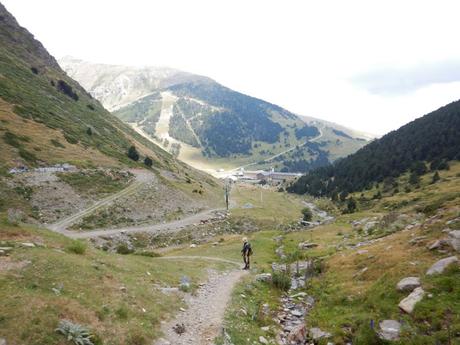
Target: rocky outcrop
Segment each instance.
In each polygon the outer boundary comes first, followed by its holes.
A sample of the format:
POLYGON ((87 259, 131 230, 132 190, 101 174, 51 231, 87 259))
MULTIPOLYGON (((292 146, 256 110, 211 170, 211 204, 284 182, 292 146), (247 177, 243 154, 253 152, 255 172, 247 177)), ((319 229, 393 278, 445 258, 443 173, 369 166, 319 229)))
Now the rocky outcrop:
POLYGON ((400 291, 412 291, 416 288, 420 287, 421 283, 420 284, 420 279, 417 277, 406 277, 399 281, 397 285, 397 290, 400 291))
POLYGON ((272 277, 271 273, 263 273, 256 275, 255 280, 261 282, 271 282, 272 278, 272 277))
POLYGON ((327 332, 322 331, 320 328, 316 328, 310 328, 309 332, 309 336, 314 340, 318 340, 320 339, 327 338, 331 337, 331 334, 327 332))
POLYGON ((440 274, 443 273, 446 268, 450 265, 456 263, 458 263, 458 259, 456 256, 452 256, 440 260, 438 261, 429 268, 426 273, 428 275, 440 274))
POLYGON ((319 245, 315 243, 305 242, 301 242, 303 243, 299 243, 298 248, 302 250, 305 250, 317 247, 319 245))
POLYGON ((421 287, 417 287, 412 293, 401 301, 398 305, 400 309, 407 313, 412 313, 414 309, 416 304, 423 299, 425 292, 421 287))

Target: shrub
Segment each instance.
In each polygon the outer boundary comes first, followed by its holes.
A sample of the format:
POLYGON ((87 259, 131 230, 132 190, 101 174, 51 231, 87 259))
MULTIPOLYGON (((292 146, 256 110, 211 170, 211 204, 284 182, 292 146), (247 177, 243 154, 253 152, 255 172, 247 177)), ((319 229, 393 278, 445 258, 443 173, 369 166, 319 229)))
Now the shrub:
POLYGON ((306 221, 311 221, 313 216, 311 209, 308 207, 304 207, 301 212, 303 216, 303 220, 306 221))
POLYGON ((128 310, 126 306, 122 305, 115 311, 116 316, 120 319, 124 320, 128 319, 128 310))
POLYGON ((31 67, 31 71, 35 74, 37 75, 39 72, 37 68, 35 67, 31 67))
POLYGON ((118 245, 116 250, 118 254, 127 255, 125 254, 130 254, 134 252, 134 250, 129 248, 127 244, 123 243, 122 243, 118 245))
POLYGON ((291 285, 291 281, 290 277, 287 273, 279 272, 274 272, 272 275, 272 284, 277 288, 283 291, 287 291, 290 289, 291 285))
POLYGON ((57 88, 58 90, 66 95, 76 101, 78 101, 79 98, 77 94, 72 88, 71 86, 64 81, 62 80, 58 80, 57 88))
POLYGON ((139 154, 134 145, 132 145, 128 150, 127 156, 131 159, 135 161, 138 161, 139 159, 139 154))
POLYGON ((144 163, 145 165, 149 167, 151 167, 153 164, 153 162, 151 158, 147 156, 146 158, 145 156, 144 163))
POLYGON ((86 249, 86 243, 83 242, 78 240, 76 240, 72 241, 72 244, 68 245, 66 248, 67 251, 75 254, 82 255, 85 253, 86 249))
POLYGON ((86 131, 87 135, 92 136, 93 133, 91 127, 88 127, 86 131))
POLYGON ((65 336, 67 340, 72 342, 77 345, 94 345, 91 339, 91 335, 89 331, 84 327, 78 324, 72 322, 68 320, 61 320, 58 326, 55 331, 65 336))

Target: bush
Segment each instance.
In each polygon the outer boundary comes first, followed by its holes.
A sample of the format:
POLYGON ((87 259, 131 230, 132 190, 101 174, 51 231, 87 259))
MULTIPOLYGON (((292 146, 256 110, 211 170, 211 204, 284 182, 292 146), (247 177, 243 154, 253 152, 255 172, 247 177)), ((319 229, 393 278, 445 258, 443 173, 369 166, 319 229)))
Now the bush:
POLYGON ((75 240, 71 243, 73 244, 68 245, 66 248, 67 251, 75 254, 82 255, 85 253, 86 249, 87 248, 86 243, 83 242, 78 240, 75 240))
POLYGON ((138 161, 139 159, 139 154, 136 149, 134 145, 128 149, 128 151, 127 156, 131 159, 135 161, 138 161))
POLYGON ((115 311, 116 316, 120 319, 124 320, 128 319, 128 310, 126 306, 122 305, 115 311))
POLYGON ((290 277, 287 273, 279 272, 274 272, 272 275, 272 284, 277 288, 283 291, 287 291, 290 289, 291 285, 291 281, 290 277))
POLYGON ((306 221, 311 221, 313 216, 311 209, 308 207, 304 208, 303 208, 301 212, 303 216, 303 220, 306 221))
POLYGON ((118 245, 116 250, 118 254, 120 254, 125 255, 130 254, 134 252, 134 250, 129 248, 126 243, 122 243, 118 245))
POLYGON ((146 158, 145 156, 144 163, 145 165, 149 167, 152 167, 153 163, 152 159, 151 158, 147 156, 146 158))
POLYGON ((62 80, 58 80, 57 88, 58 90, 66 95, 76 101, 78 101, 79 98, 77 94, 72 88, 71 86, 64 81, 62 80))

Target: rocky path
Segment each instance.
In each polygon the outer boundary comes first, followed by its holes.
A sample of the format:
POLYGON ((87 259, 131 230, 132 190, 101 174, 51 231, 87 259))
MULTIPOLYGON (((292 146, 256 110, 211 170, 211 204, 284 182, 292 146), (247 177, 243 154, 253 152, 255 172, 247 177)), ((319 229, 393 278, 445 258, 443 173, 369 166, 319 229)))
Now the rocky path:
POLYGON ((214 344, 214 338, 221 334, 221 332, 225 309, 230 299, 234 285, 248 272, 240 269, 236 269, 231 271, 220 273, 214 270, 209 270, 208 281, 200 287, 195 296, 187 296, 186 301, 188 308, 180 312, 177 317, 163 324, 162 329, 164 336, 155 343, 155 345, 210 345, 214 344), (183 325, 183 333, 180 334, 175 331, 176 325, 183 325))

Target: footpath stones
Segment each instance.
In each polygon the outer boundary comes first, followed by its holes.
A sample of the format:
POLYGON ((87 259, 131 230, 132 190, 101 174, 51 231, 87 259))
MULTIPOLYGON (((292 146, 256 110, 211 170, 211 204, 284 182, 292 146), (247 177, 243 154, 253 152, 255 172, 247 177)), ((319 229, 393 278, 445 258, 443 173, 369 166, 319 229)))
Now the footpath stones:
POLYGON ((421 286, 420 279, 417 277, 406 277, 399 281, 397 285, 397 290, 400 291, 406 291, 410 292, 414 290, 416 288, 421 286))
POLYGON ((450 265, 456 263, 458 263, 458 259, 456 256, 452 256, 440 260, 438 261, 429 268, 426 273, 428 275, 440 274, 443 273, 446 268, 450 265))
POLYGON ((400 309, 409 314, 413 312, 414 309, 416 304, 423 299, 424 294, 425 296, 425 292, 421 287, 417 287, 412 293, 401 301, 398 305, 400 309))
POLYGON ((304 324, 301 324, 291 329, 287 339, 290 345, 290 343, 299 344, 303 344, 306 342, 307 336, 307 332, 306 328, 304 324))
POLYGON ((379 337, 384 340, 392 341, 399 340, 401 325, 398 321, 394 320, 384 320, 379 323, 380 330, 378 333, 379 337))

